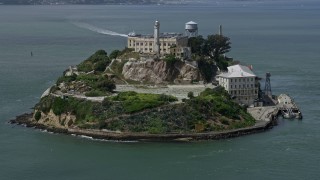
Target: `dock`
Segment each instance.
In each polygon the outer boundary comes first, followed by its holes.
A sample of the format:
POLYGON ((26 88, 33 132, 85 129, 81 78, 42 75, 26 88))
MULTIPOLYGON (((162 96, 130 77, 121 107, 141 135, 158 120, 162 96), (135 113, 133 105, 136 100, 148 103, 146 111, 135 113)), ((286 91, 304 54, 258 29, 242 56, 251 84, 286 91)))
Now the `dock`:
POLYGON ((258 107, 250 107, 246 110, 255 118, 256 122, 256 126, 266 126, 270 124, 270 123, 274 124, 276 119, 280 116, 287 119, 302 119, 302 114, 300 110, 293 100, 289 95, 285 94, 282 94, 277 97, 277 99, 273 99, 273 105, 264 106, 258 107))

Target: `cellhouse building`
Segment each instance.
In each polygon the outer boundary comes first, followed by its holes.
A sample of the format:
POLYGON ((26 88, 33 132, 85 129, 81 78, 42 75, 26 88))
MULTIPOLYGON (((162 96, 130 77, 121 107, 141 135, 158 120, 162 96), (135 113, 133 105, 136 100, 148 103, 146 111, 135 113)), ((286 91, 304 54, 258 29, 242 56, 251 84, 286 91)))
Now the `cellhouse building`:
POLYGON ((228 71, 220 74, 217 77, 219 84, 220 85, 225 88, 226 91, 240 104, 244 104, 249 106, 254 104, 254 102, 258 97, 259 85, 259 81, 257 77, 252 71, 249 67, 241 65, 234 65, 228 67, 228 71))
POLYGON ((163 56, 169 54, 175 55, 175 56, 180 58, 187 59, 191 56, 191 50, 189 46, 188 48, 188 40, 189 36, 183 33, 160 33, 160 23, 159 21, 155 21, 154 27, 154 31, 153 35, 143 35, 132 32, 128 34, 128 40, 127 44, 128 48, 132 48, 136 52, 138 52, 146 54, 150 54, 159 56, 163 56))

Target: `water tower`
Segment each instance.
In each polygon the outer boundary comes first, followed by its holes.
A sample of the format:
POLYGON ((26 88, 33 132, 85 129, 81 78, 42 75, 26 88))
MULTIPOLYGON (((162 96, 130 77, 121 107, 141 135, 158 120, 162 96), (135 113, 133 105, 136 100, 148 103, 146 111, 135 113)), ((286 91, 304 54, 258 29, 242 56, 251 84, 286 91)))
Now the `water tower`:
POLYGON ((196 22, 190 21, 191 22, 187 22, 185 25, 185 32, 188 37, 194 37, 198 35, 198 24, 196 22))

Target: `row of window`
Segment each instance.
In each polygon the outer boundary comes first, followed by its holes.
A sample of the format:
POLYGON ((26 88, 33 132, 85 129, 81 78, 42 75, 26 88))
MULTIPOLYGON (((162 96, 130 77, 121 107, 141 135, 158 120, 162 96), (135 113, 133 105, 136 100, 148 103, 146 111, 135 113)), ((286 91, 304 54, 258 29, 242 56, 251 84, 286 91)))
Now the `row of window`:
MULTIPOLYGON (((143 48, 145 49, 141 48, 137 48, 136 52, 137 51, 143 51, 144 49, 144 53, 145 52, 149 50, 151 52, 154 50, 151 48, 147 49, 149 48, 143 48)), ((166 53, 167 49, 164 49, 160 48, 160 51, 165 51, 166 53)), ((174 50, 174 52, 175 52, 175 51, 174 50)))
POLYGON ((249 82, 249 81, 253 82, 254 78, 240 78, 236 79, 230 79, 230 82, 234 82, 232 81, 237 82, 237 81, 240 82, 249 82))
POLYGON ((244 85, 246 84, 242 85, 237 85, 239 86, 235 85, 233 86, 234 85, 230 85, 230 89, 234 89, 233 88, 235 89, 240 88, 249 88, 249 87, 253 88, 253 84, 248 85, 250 84, 248 84, 244 85))
POLYGON ((245 90, 231 90, 230 93, 232 95, 236 95, 234 96, 239 95, 257 95, 258 94, 257 90, 243 91, 245 90))
MULTIPOLYGON (((143 46, 143 42, 138 43, 140 42, 133 43, 132 44, 130 40, 129 46, 133 46, 131 45, 136 46, 143 46)), ((169 46, 174 45, 174 43, 160 43, 160 46, 169 46)), ((144 46, 147 46, 149 44, 146 42, 145 41, 144 46)), ((149 46, 153 46, 153 43, 151 42, 150 41, 149 46)))

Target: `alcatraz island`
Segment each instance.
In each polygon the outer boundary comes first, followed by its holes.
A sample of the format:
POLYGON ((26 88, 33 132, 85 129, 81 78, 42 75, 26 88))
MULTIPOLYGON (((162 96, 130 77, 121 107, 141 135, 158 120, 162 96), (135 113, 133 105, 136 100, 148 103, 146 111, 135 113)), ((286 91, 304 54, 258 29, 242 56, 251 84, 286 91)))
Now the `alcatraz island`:
POLYGON ((157 20, 154 25, 154 33, 150 35, 143 35, 132 32, 128 35, 127 47, 123 50, 115 50, 108 55, 106 51, 100 50, 76 66, 70 66, 56 82, 53 86, 43 93, 40 101, 34 107, 34 112, 19 116, 10 122, 15 123, 59 133, 89 136, 93 138, 113 140, 162 141, 186 141, 228 138, 265 131, 277 123, 277 118, 280 114, 285 118, 302 118, 301 112, 293 101, 288 95, 282 94, 278 96, 273 95, 271 90, 270 73, 266 73, 264 90, 259 83, 261 79, 254 74, 252 66, 241 65, 240 62, 226 56, 231 48, 230 39, 222 34, 222 27, 219 28, 219 33, 205 37, 198 35, 198 24, 191 21, 185 24, 185 33, 160 33, 160 24, 157 20))

